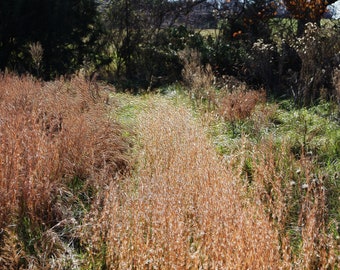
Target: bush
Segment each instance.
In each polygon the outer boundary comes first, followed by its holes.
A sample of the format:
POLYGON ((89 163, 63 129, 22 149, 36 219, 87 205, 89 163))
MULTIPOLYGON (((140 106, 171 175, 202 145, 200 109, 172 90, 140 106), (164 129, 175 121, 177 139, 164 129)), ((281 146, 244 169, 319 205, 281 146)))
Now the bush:
POLYGON ((27 0, 15 3, 10 0, 3 0, 0 4, 0 15, 1 19, 0 24, 1 33, 0 38, 0 70, 6 69, 23 74, 29 72, 39 77, 46 79, 54 79, 56 76, 73 74, 82 67, 84 61, 89 61, 92 65, 97 67, 102 64, 107 58, 101 53, 104 46, 102 37, 103 31, 99 18, 99 14, 97 9, 98 3, 93 0, 82 0, 52 1, 48 0, 40 1, 35 1, 27 0), (32 44, 39 44, 41 45, 43 52, 38 63, 36 58, 32 57, 32 44))
POLYGON ((256 106, 261 103, 264 103, 266 99, 266 95, 264 91, 258 91, 246 89, 239 88, 235 90, 237 91, 223 93, 222 92, 216 100, 217 113, 231 128, 233 138, 241 134, 242 136, 244 131, 238 129, 239 125, 250 117, 255 110, 256 106))
POLYGON ((299 74, 297 88, 293 90, 294 98, 298 104, 307 106, 313 104, 318 98, 329 99, 332 94, 332 80, 331 75, 335 67, 336 67, 340 64, 339 59, 340 42, 339 37, 339 29, 334 26, 333 28, 323 28, 322 30, 314 24, 308 22, 304 35, 295 41, 294 46, 301 60, 302 65, 299 74), (322 92, 322 88, 327 91, 324 93, 322 92))
POLYGON ((276 46, 274 42, 265 44, 262 38, 253 43, 250 54, 247 60, 247 65, 249 70, 248 75, 247 81, 252 84, 258 87, 261 86, 265 88, 268 93, 277 93, 279 89, 278 72, 277 65, 278 55, 276 46))
POLYGON ((182 77, 185 84, 188 90, 190 99, 194 102, 196 106, 207 104, 208 109, 212 109, 214 105, 215 91, 214 87, 215 77, 212 70, 211 66, 209 64, 204 67, 201 63, 201 54, 197 50, 189 49, 187 48, 179 53, 179 56, 183 64, 182 77))
POLYGON ((265 102, 265 93, 258 91, 246 91, 238 89, 238 91, 227 93, 220 97, 217 106, 218 108, 217 113, 221 116, 223 120, 231 124, 234 137, 236 134, 236 126, 238 122, 250 117, 254 110, 256 105, 261 102, 265 102))

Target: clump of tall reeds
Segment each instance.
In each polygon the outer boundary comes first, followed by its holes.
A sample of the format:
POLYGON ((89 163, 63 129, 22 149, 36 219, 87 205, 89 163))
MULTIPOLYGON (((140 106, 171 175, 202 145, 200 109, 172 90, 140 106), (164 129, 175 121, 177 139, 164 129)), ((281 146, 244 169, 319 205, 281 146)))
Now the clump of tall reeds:
POLYGON ((338 259, 336 242, 329 229, 329 219, 327 203, 327 196, 330 196, 326 188, 327 183, 324 175, 316 173, 314 160, 311 157, 303 155, 297 159, 290 151, 289 145, 285 142, 278 144, 271 138, 264 140, 254 146, 248 145, 248 153, 251 157, 248 156, 247 177, 250 181, 248 185, 253 192, 252 195, 261 200, 273 225, 278 231, 280 241, 282 258, 287 268, 293 265, 298 269, 333 269, 339 263, 338 259))
POLYGON ((67 264, 75 267, 76 261, 72 256, 72 246, 78 241, 75 232, 85 214, 88 210, 98 191, 126 170, 128 165, 126 154, 127 145, 121 135, 121 127, 108 117, 105 102, 107 98, 96 83, 90 82, 79 76, 75 76, 68 81, 62 79, 51 82, 41 82, 28 77, 19 77, 8 75, 1 75, 0 84, 0 251, 0 262, 6 269, 35 267, 60 269, 67 264))
POLYGON ((188 90, 189 97, 193 101, 194 105, 202 107, 203 104, 207 109, 211 109, 214 107, 215 97, 216 96, 214 84, 216 79, 214 75, 213 71, 210 65, 202 65, 201 60, 201 56, 199 52, 195 50, 189 49, 184 49, 180 54, 180 58, 183 64, 183 68, 182 73, 183 80, 188 90))
POLYGON ((251 116, 251 115, 254 110, 256 105, 261 102, 265 101, 265 93, 262 91, 238 91, 234 92, 223 94, 223 96, 219 101, 218 108, 219 106, 218 113, 222 116, 223 120, 230 122, 235 122, 239 120, 243 120, 251 116))

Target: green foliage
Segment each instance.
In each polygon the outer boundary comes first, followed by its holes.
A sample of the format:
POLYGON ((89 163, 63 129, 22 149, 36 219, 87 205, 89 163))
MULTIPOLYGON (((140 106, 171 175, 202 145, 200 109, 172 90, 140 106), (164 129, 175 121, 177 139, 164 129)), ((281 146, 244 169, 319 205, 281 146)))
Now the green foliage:
POLYGON ((23 241, 26 252, 32 255, 36 255, 35 244, 37 240, 41 238, 41 232, 39 227, 38 224, 33 224, 29 216, 23 215, 25 216, 23 216, 19 218, 18 227, 17 225, 19 239, 23 241))
POLYGON ((210 64, 219 74, 226 74, 235 76, 239 74, 246 59, 248 55, 247 51, 250 49, 248 43, 238 39, 229 39, 227 33, 225 33, 225 30, 220 29, 220 34, 214 40, 212 37, 208 37, 205 43, 205 47, 199 48, 202 53, 203 61, 210 64))
MULTIPOLYGON (((116 1, 109 4, 103 12, 104 20, 109 34, 107 38, 112 45, 112 49, 114 57, 114 69, 110 71, 114 74, 114 79, 123 82, 123 88, 130 88, 134 89, 152 87, 160 81, 165 82, 178 79, 181 68, 176 57, 176 46, 180 46, 179 42, 180 38, 173 38, 171 30, 160 28, 165 16, 169 11, 170 2, 166 1, 127 1, 116 1)), ((178 33, 173 32, 174 36, 178 33)))
MULTIPOLYGON (((340 128, 339 123, 336 119, 336 111, 333 104, 325 102, 313 107, 296 109, 292 100, 282 101, 279 106, 272 104, 257 106, 250 116, 236 124, 239 135, 235 137, 235 132, 230 132, 233 128, 230 121, 225 122, 214 121, 210 125, 210 133, 218 151, 223 155, 225 161, 235 169, 240 168, 240 176, 249 191, 249 196, 259 197, 264 205, 267 214, 279 231, 283 249, 289 245, 291 260, 295 261, 304 260, 307 242, 312 240, 315 252, 322 248, 322 244, 318 247, 319 239, 338 239, 339 235, 340 209, 339 197, 340 179, 339 175, 340 167, 339 157, 340 153, 340 128), (309 238, 312 229, 318 238, 309 238), (308 224, 308 218, 312 216, 313 222, 308 224)), ((320 265, 320 261, 312 259, 311 265, 320 265)))
POLYGON ((283 140, 288 141, 294 154, 298 155, 305 154, 315 156, 321 164, 329 164, 336 160, 340 154, 340 131, 339 124, 334 120, 334 112, 329 110, 330 106, 328 103, 324 103, 309 109, 293 109, 288 111, 283 110, 278 113, 277 120, 281 123, 278 127, 278 129, 280 136, 277 136, 278 140, 283 140))

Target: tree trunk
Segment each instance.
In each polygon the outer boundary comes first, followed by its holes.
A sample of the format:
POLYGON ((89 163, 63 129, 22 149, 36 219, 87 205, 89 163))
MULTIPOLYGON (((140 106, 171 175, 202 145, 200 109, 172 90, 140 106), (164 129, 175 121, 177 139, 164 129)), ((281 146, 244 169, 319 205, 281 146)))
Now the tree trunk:
POLYGON ((297 36, 299 37, 303 36, 305 30, 305 26, 307 22, 307 20, 305 19, 300 19, 298 20, 297 31, 297 36))

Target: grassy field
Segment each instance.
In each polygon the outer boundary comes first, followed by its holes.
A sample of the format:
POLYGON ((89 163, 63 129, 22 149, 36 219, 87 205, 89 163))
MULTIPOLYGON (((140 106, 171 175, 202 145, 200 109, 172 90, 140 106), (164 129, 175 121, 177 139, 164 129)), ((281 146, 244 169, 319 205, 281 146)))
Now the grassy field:
POLYGON ((189 90, 178 84, 160 90, 160 94, 134 95, 117 93, 107 86, 89 82, 78 76, 69 81, 42 83, 31 79, 5 75, 0 82, 0 148, 0 202, 0 269, 339 269, 340 257, 339 239, 340 205, 340 129, 336 104, 325 102, 307 109, 296 109, 290 101, 269 102, 262 92, 246 91, 242 86, 232 92, 215 90, 206 85, 203 92, 199 90, 200 83, 189 90))

